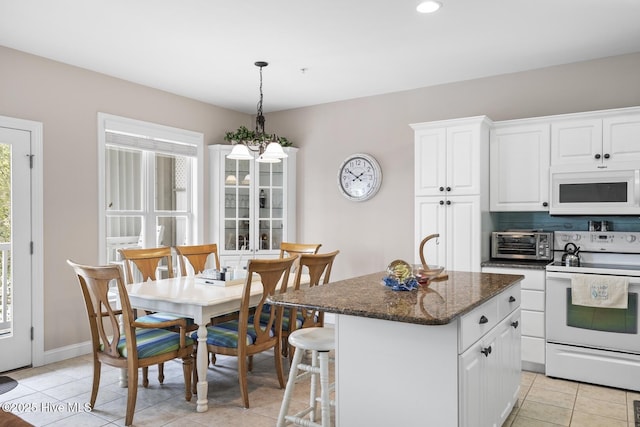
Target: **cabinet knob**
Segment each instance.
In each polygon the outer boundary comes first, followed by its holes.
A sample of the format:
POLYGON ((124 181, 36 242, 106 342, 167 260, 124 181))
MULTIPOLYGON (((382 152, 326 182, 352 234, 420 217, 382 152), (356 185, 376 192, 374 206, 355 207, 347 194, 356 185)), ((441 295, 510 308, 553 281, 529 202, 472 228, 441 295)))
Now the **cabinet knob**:
POLYGON ((482 315, 479 321, 479 324, 483 324, 488 323, 488 318, 486 316, 482 315))
POLYGON ((595 154, 595 159, 600 159, 601 157, 601 155, 599 154, 595 154))
POLYGON ((451 201, 449 200, 447 200, 446 203, 447 205, 451 205, 451 201))
POLYGON ((451 187, 447 186, 449 187, 446 187, 446 191, 449 191, 447 192, 451 191, 451 187))
POLYGON ((605 153, 604 156, 605 159, 609 159, 610 158, 610 154, 609 153, 605 153))
POLYGON ((519 325, 519 322, 517 321, 515 321, 511 323, 511 326, 515 329, 517 329, 519 325))
POLYGON ((440 192, 444 191, 444 187, 440 186, 442 187, 439 187, 439 191, 442 191, 440 192))
POLYGON ((542 203, 543 207, 547 207, 548 206, 548 202, 544 202, 542 203))
POLYGON ((442 200, 440 200, 439 203, 440 205, 444 205, 444 201, 442 200))
POLYGON ((517 299, 513 296, 510 296, 508 301, 511 303, 515 302, 516 300, 517 299))
POLYGON ((481 353, 485 355, 485 357, 488 357, 489 354, 491 354, 492 350, 491 346, 484 348, 481 351, 481 353))

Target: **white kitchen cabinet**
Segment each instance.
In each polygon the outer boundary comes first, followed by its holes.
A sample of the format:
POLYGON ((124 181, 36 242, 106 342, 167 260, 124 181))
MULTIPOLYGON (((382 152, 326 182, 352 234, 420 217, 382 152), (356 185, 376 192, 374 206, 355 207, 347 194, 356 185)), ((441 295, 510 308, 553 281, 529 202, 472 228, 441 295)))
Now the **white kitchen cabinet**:
POLYGON ((550 130, 550 125, 546 123, 538 123, 527 120, 496 122, 490 133, 490 211, 547 211, 549 204, 550 130))
POLYGON ((232 145, 210 145, 209 149, 210 153, 210 186, 211 192, 210 203, 211 221, 210 226, 211 242, 218 244, 221 266, 235 266, 240 262, 244 263, 250 258, 270 258, 279 256, 280 243, 284 241, 295 241, 296 225, 295 217, 296 195, 296 148, 284 147, 288 157, 277 163, 259 163, 254 160, 234 160, 225 158, 231 151, 232 145))
POLYGON ((486 161, 488 154, 486 148, 488 133, 489 119, 484 116, 470 118, 422 123, 411 125, 415 132, 415 196, 440 196, 473 195, 479 194, 486 179, 483 174, 488 170, 486 161))
POLYGON ((525 277, 521 283, 521 351, 522 368, 538 372, 544 372, 545 356, 545 294, 546 274, 545 270, 492 267, 482 267, 482 273, 511 274, 525 275, 525 277))
MULTIPOLYGON (((520 367, 520 310, 516 310, 498 318, 498 323, 466 349, 459 357, 460 399, 460 426, 478 427, 493 426, 500 427, 505 421, 518 397, 521 368, 520 367)), ((491 310, 482 306, 464 317, 469 317, 476 323, 482 315, 491 320, 491 310)), ((463 329, 465 323, 460 323, 463 329)))
POLYGON ((445 266, 447 270, 470 271, 480 271, 480 262, 489 257, 488 235, 482 235, 481 220, 484 213, 488 212, 489 121, 485 116, 471 118, 423 123, 411 125, 415 132, 415 244, 416 250, 424 237, 436 233, 440 235, 439 239, 430 241, 425 248, 425 258, 428 263, 445 266))
MULTIPOLYGON (((481 235, 481 219, 480 196, 461 196, 448 198, 428 197, 417 197, 415 202, 416 208, 415 218, 416 218, 417 237, 416 248, 418 248, 421 239, 431 234, 437 233, 441 237, 429 241, 424 248, 426 263, 445 266, 447 270, 464 271, 480 271, 480 266, 482 261, 483 247, 481 235)), ((419 258, 414 262, 419 263, 419 258)))
POLYGON ((596 168, 604 168, 613 166, 618 162, 640 161, 640 111, 632 109, 614 110, 601 112, 577 114, 553 121, 551 125, 551 165, 575 165, 592 166, 596 168))

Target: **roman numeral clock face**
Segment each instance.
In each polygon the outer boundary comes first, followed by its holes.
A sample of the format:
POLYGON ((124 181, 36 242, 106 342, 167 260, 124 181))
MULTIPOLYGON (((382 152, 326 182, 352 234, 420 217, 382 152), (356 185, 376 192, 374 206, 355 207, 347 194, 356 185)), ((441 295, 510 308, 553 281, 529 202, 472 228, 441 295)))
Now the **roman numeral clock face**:
POLYGON ((339 169, 338 176, 338 186, 342 194, 348 199, 354 201, 361 201, 368 200, 376 194, 380 187, 382 179, 381 169, 377 161, 371 156, 367 154, 359 153, 348 156, 343 162, 339 169))

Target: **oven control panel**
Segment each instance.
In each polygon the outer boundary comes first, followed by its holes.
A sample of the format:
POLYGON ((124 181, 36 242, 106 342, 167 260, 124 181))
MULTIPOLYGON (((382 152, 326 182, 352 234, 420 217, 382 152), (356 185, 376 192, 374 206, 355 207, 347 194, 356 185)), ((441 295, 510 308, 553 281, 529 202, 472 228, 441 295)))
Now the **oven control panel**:
POLYGON ((630 232, 596 231, 592 232, 586 231, 555 231, 554 235, 556 251, 563 250, 567 243, 573 243, 580 248, 580 252, 606 252, 629 253, 640 253, 640 232, 630 232))

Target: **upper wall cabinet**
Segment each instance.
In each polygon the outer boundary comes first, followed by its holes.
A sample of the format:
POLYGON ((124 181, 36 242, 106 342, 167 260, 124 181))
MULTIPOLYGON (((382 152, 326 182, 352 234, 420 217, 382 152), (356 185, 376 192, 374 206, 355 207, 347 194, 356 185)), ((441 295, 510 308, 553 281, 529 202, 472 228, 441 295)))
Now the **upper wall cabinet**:
POLYGON ((551 165, 575 165, 592 166, 596 168, 606 168, 614 165, 619 162, 640 161, 640 112, 637 108, 571 115, 567 118, 554 121, 551 126, 551 165))
POLYGON ((415 196, 445 196, 476 195, 481 193, 481 168, 485 167, 482 162, 480 144, 482 133, 486 128, 489 120, 484 116, 476 118, 414 124, 410 126, 415 130, 415 196))
POLYGON ((543 211, 548 210, 549 194, 549 163, 550 141, 550 127, 548 123, 533 123, 526 121, 511 121, 495 123, 490 135, 490 211, 543 211))

